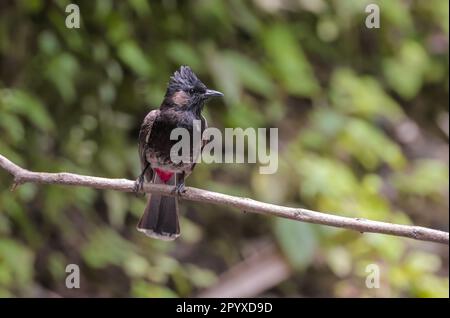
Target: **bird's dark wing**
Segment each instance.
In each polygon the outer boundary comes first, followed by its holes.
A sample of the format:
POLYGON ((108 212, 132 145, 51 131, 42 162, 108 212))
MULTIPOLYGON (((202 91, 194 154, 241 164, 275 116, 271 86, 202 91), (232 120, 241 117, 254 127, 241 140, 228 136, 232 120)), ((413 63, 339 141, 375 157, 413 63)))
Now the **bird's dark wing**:
MULTIPOLYGON (((146 155, 146 151, 152 128, 153 124, 160 113, 160 109, 155 109, 147 114, 141 126, 139 134, 139 156, 141 164, 141 169, 144 170, 147 164, 146 155)), ((150 177, 151 180, 152 169, 147 169, 148 173, 146 173, 146 177, 150 177)), ((147 181, 152 181, 150 180, 147 178, 147 181)))

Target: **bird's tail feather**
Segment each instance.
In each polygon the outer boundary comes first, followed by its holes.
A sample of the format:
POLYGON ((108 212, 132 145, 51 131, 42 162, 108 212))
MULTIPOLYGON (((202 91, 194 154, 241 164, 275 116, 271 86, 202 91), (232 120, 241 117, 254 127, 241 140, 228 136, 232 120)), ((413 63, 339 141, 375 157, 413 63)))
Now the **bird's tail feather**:
MULTIPOLYGON (((180 235, 180 231, 178 215, 178 201, 176 197, 163 196, 156 194, 150 194, 148 200, 144 213, 137 226, 137 229, 141 232, 150 237, 165 240, 174 240, 180 235)), ((169 181, 163 182, 155 172, 153 183, 159 184, 176 185, 176 175, 175 172, 169 181)))

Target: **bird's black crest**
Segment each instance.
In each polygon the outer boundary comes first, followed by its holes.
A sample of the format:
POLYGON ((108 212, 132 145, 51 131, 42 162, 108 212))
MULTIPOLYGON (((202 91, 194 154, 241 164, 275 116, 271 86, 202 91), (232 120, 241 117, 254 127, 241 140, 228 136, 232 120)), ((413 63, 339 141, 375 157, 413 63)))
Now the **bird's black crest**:
POLYGON ((198 86, 203 84, 197 77, 190 67, 186 66, 181 66, 180 69, 174 72, 173 76, 171 76, 168 88, 170 89, 168 90, 177 90, 182 89, 182 90, 198 86))

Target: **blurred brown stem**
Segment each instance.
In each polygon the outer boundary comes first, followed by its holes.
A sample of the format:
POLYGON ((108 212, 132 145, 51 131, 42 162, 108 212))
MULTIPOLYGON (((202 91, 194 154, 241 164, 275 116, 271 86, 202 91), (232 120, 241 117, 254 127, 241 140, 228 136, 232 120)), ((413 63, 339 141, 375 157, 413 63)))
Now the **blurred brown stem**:
POLYGON ((196 297, 205 298, 231 298, 254 297, 259 295, 289 278, 292 272, 292 270, 275 246, 268 245, 263 247, 262 249, 248 257, 221 275, 218 282, 214 285, 200 292, 196 297))
MULTIPOLYGON (((354 230, 362 233, 366 232, 386 234, 411 238, 418 240, 449 244, 449 233, 419 226, 403 225, 357 218, 352 218, 323 213, 305 209, 280 206, 257 201, 252 199, 239 197, 188 187, 186 192, 180 195, 180 199, 229 206, 249 212, 271 215, 309 223, 319 224, 354 230)), ((103 189, 111 189, 126 192, 133 192, 135 182, 127 179, 112 179, 68 173, 57 173, 35 172, 29 171, 18 166, 0 154, 0 166, 14 176, 13 189, 19 185, 28 182, 44 184, 52 184, 71 185, 103 189)), ((144 184, 143 192, 163 194, 169 196, 174 196, 172 187, 164 185, 144 184)))

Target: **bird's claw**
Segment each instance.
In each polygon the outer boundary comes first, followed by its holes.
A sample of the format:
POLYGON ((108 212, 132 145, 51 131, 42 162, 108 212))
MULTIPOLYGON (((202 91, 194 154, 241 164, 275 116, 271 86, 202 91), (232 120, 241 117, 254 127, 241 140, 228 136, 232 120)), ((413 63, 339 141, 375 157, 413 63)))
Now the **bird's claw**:
POLYGON ((142 175, 140 176, 139 176, 135 182, 133 190, 133 192, 137 195, 135 196, 144 195, 140 193, 143 189, 144 180, 144 176, 142 175))
POLYGON ((187 192, 186 191, 184 183, 179 183, 181 184, 176 185, 172 191, 173 194, 180 195, 183 193, 187 192))

